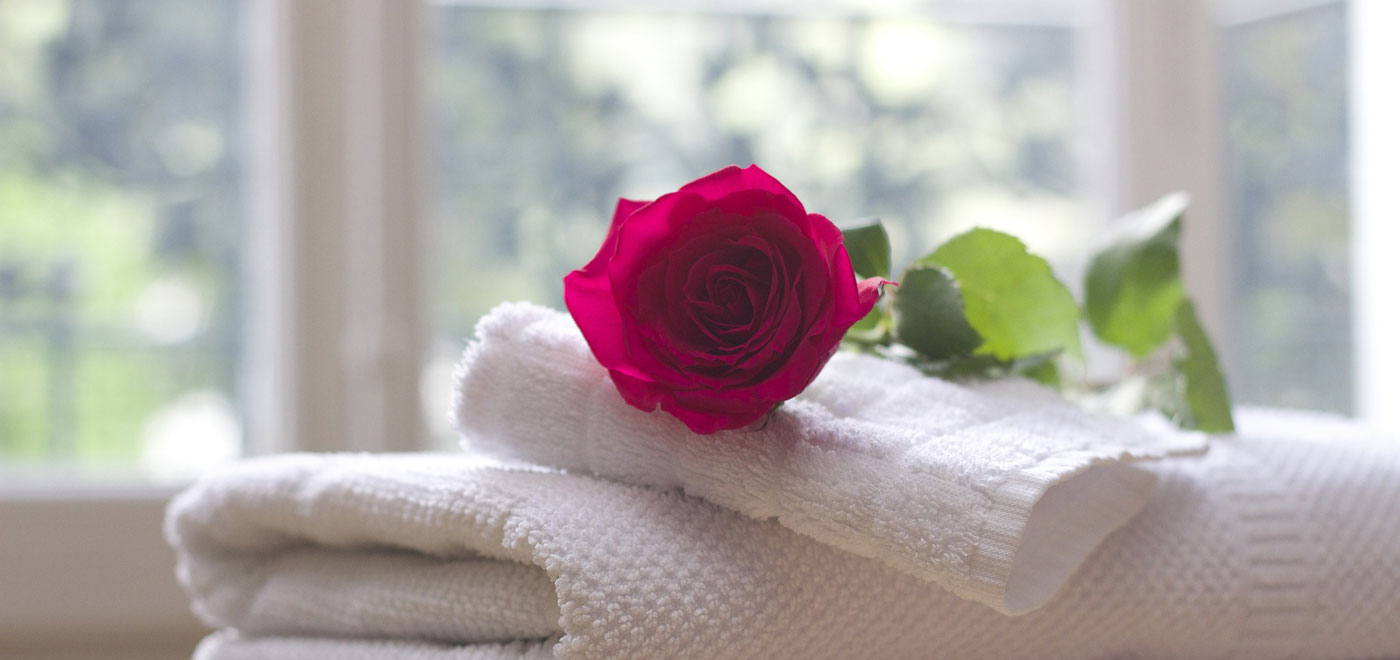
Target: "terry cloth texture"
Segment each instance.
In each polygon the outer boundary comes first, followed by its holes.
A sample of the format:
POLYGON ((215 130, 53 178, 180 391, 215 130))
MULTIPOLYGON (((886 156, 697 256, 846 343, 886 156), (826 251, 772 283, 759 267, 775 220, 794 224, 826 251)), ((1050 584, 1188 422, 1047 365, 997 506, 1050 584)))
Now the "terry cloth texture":
POLYGON ((216 659, 223 660, 552 660, 552 641, 519 642, 515 643, 455 645, 425 642, 370 640, 331 638, 266 637, 244 638, 230 631, 211 635, 202 642, 194 654, 194 660, 216 659))
POLYGON ((584 475, 486 466, 466 455, 293 455, 250 460, 202 481, 175 499, 168 513, 167 534, 179 557, 179 574, 203 620, 222 630, 201 646, 199 658, 537 658, 546 647, 558 658, 973 659, 1060 658, 1400 658, 1400 517, 1400 445, 1346 422, 1304 415, 1243 411, 1240 436, 1221 438, 1208 454, 1146 463, 1160 481, 1144 511, 1105 540, 1049 604, 1023 616, 1005 616, 874 560, 838 550, 769 521, 757 521, 676 491, 619 484, 584 475))
POLYGON ((1005 613, 1023 613, 1044 604, 1102 539, 1141 510, 1153 489, 1153 475, 1129 462, 1204 451, 1206 436, 1169 429, 1159 420, 1124 420, 1090 415, 1044 387, 1016 379, 963 385, 925 376, 912 367, 868 356, 837 354, 806 392, 782 406, 761 427, 698 437, 669 414, 641 412, 625 403, 568 315, 527 303, 505 303, 482 320, 457 372, 454 418, 468 451, 660 487, 673 487, 757 519, 775 518, 783 526, 844 551, 875 559, 1005 613))

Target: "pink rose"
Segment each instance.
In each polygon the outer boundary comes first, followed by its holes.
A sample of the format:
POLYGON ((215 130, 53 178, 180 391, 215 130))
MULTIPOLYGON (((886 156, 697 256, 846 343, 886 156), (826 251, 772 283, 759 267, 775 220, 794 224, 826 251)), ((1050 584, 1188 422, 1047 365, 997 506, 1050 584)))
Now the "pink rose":
POLYGON ((792 193, 756 165, 743 169, 731 166, 701 178, 649 203, 620 198, 609 230, 597 255, 585 266, 564 278, 564 300, 598 361, 607 368, 619 392, 630 405, 649 412, 659 406, 699 434, 742 427, 762 418, 778 403, 796 396, 814 380, 852 324, 864 317, 879 299, 881 279, 856 281, 840 230, 826 217, 808 213, 792 193))

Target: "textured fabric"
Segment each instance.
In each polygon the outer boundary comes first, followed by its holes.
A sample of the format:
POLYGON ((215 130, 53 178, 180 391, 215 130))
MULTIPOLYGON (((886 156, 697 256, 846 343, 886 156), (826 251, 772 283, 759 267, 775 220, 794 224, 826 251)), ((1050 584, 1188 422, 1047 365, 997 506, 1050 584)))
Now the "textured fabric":
MULTIPOLYGON (((193 486, 171 505, 166 531, 180 558, 180 576, 207 623, 236 630, 249 620, 281 620, 282 638, 221 632, 202 648, 203 658, 507 658, 499 639, 473 644, 478 626, 449 621, 448 609, 485 613, 493 601, 543 611, 537 578, 524 571, 502 582, 449 594, 425 588, 429 559, 449 568, 485 561, 518 562, 553 583, 559 639, 551 648, 557 658, 859 659, 864 658, 1400 658, 1400 519, 1400 445, 1345 422, 1309 416, 1246 412, 1239 415, 1242 436, 1221 438, 1206 456, 1175 458, 1145 465, 1161 479, 1144 511, 1105 540, 1050 603, 1024 616, 1007 617, 870 559, 846 553, 770 522, 756 521, 678 492, 624 485, 581 475, 484 467, 466 455, 288 456, 251 460, 193 486), (310 551, 382 557, 386 551, 422 555, 424 562, 403 565, 398 587, 388 572, 375 580, 379 603, 396 600, 442 621, 420 623, 435 639, 389 639, 360 608, 363 589, 324 599, 316 616, 260 597, 267 584, 296 579, 309 565, 284 557, 310 551), (357 640, 334 641, 322 627, 327 620, 364 626, 357 640), (432 598, 453 599, 457 606, 425 605, 432 598)), ((520 655, 539 640, 521 640, 520 655)))
POLYGON ((257 555, 224 559, 219 569, 226 576, 206 581, 212 586, 197 602, 211 620, 236 621, 242 632, 258 635, 294 635, 305 632, 346 637, 362 636, 454 642, 508 641, 557 635, 559 611, 553 585, 544 573, 523 563, 475 557, 446 559, 398 550, 365 548, 354 552, 307 547, 289 548, 273 557, 257 555), (326 607, 332 602, 344 602, 354 607, 326 607), (257 590, 250 593, 245 584, 256 580, 257 590))
POLYGON ((552 658, 552 642, 543 641, 500 644, 477 644, 461 646, 408 641, 365 640, 328 638, 268 637, 245 638, 229 631, 212 635, 205 639, 196 650, 193 660, 548 660, 552 658))
POLYGON ((1044 603, 1103 538, 1142 509, 1153 486, 1151 473, 1129 466, 1125 461, 1203 451, 1205 436, 1087 414, 1049 390, 1025 381, 992 381, 968 387, 925 376, 911 367, 872 357, 838 354, 805 393, 778 409, 761 428, 698 437, 669 415, 644 413, 625 404, 569 316, 534 305, 507 302, 483 319, 458 371, 454 410, 467 450, 661 487, 674 487, 758 519, 774 518, 790 529, 849 552, 873 558, 1003 612, 1020 614, 1044 603))

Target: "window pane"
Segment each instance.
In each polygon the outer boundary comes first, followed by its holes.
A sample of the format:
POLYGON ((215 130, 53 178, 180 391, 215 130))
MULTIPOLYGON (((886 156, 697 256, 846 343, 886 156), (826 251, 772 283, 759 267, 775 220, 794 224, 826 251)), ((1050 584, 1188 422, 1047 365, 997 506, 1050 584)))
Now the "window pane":
MULTIPOLYGON (((807 207, 842 224, 877 215, 888 224, 901 264, 974 223, 1009 228, 1046 256, 1067 260, 1079 254, 1096 221, 1081 196, 1074 131, 1074 30, 1067 26, 954 23, 924 14, 886 16, 719 14, 482 8, 446 3, 435 8, 431 92, 437 183, 436 349, 425 378, 425 402, 445 401, 451 366, 477 318, 501 300, 520 299, 561 306, 562 275, 584 264, 597 249, 617 197, 650 198, 727 164, 757 163, 792 188, 807 207)), ((441 430, 442 414, 436 405, 427 418, 441 430)))
POLYGON ((1350 412, 1352 408, 1350 284, 1347 151, 1347 55, 1344 6, 1333 4, 1235 25, 1224 29, 1228 187, 1234 224, 1233 332, 1243 350, 1235 351, 1228 366, 1237 401, 1350 412))
POLYGON ((179 478, 202 464, 238 453, 241 440, 235 379, 240 347, 238 308, 242 198, 240 184, 240 3, 234 0, 0 0, 0 211, 0 463, 12 468, 57 462, 91 468, 144 466, 150 476, 179 478))

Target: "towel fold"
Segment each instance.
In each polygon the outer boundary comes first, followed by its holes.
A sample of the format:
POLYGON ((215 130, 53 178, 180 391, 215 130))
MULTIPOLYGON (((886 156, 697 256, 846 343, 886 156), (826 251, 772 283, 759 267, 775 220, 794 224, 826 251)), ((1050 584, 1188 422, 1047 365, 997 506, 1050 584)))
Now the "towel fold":
POLYGON ((1023 616, 1007 617, 875 561, 838 550, 768 521, 756 521, 678 492, 619 484, 582 475, 484 466, 466 455, 292 455, 251 460, 204 480, 176 498, 167 515, 167 534, 179 557, 179 575, 203 620, 222 629, 200 647, 199 660, 250 658, 479 659, 542 657, 547 649, 559 658, 847 659, 852 658, 1359 658, 1400 656, 1400 520, 1400 446, 1349 423, 1313 416, 1247 412, 1240 413, 1241 436, 1221 439, 1209 454, 1149 463, 1160 483, 1144 511, 1104 541, 1051 603, 1023 616))
POLYGON ((775 518, 783 526, 839 549, 875 559, 1005 613, 1024 613, 1044 604, 1103 539, 1141 510, 1153 489, 1154 475, 1128 462, 1204 451, 1205 437, 1143 422, 1092 416, 1050 390, 1020 379, 962 385, 924 376, 914 368, 873 357, 838 354, 806 392, 782 406, 761 428, 698 436, 665 413, 646 414, 625 404, 568 315, 526 303, 505 303, 484 317, 458 371, 454 405, 455 421, 469 451, 661 487, 674 487, 757 519, 775 518))
POLYGON ((195 602, 214 620, 236 621, 238 631, 259 637, 293 636, 308 632, 326 636, 429 641, 441 643, 498 642, 546 638, 559 635, 559 608, 553 584, 539 568, 521 562, 461 555, 461 549, 441 557, 391 548, 361 548, 354 551, 317 546, 287 547, 271 555, 262 552, 238 557, 222 557, 213 572, 200 581, 210 586, 195 602), (353 604, 351 608, 326 607, 337 602, 353 604), (256 580, 256 592, 248 589, 249 580, 256 580))
POLYGON ((491 644, 455 645, 416 641, 349 639, 330 637, 245 637, 231 631, 212 634, 202 642, 194 654, 194 659, 246 660, 553 660, 552 642, 544 641, 491 644))

